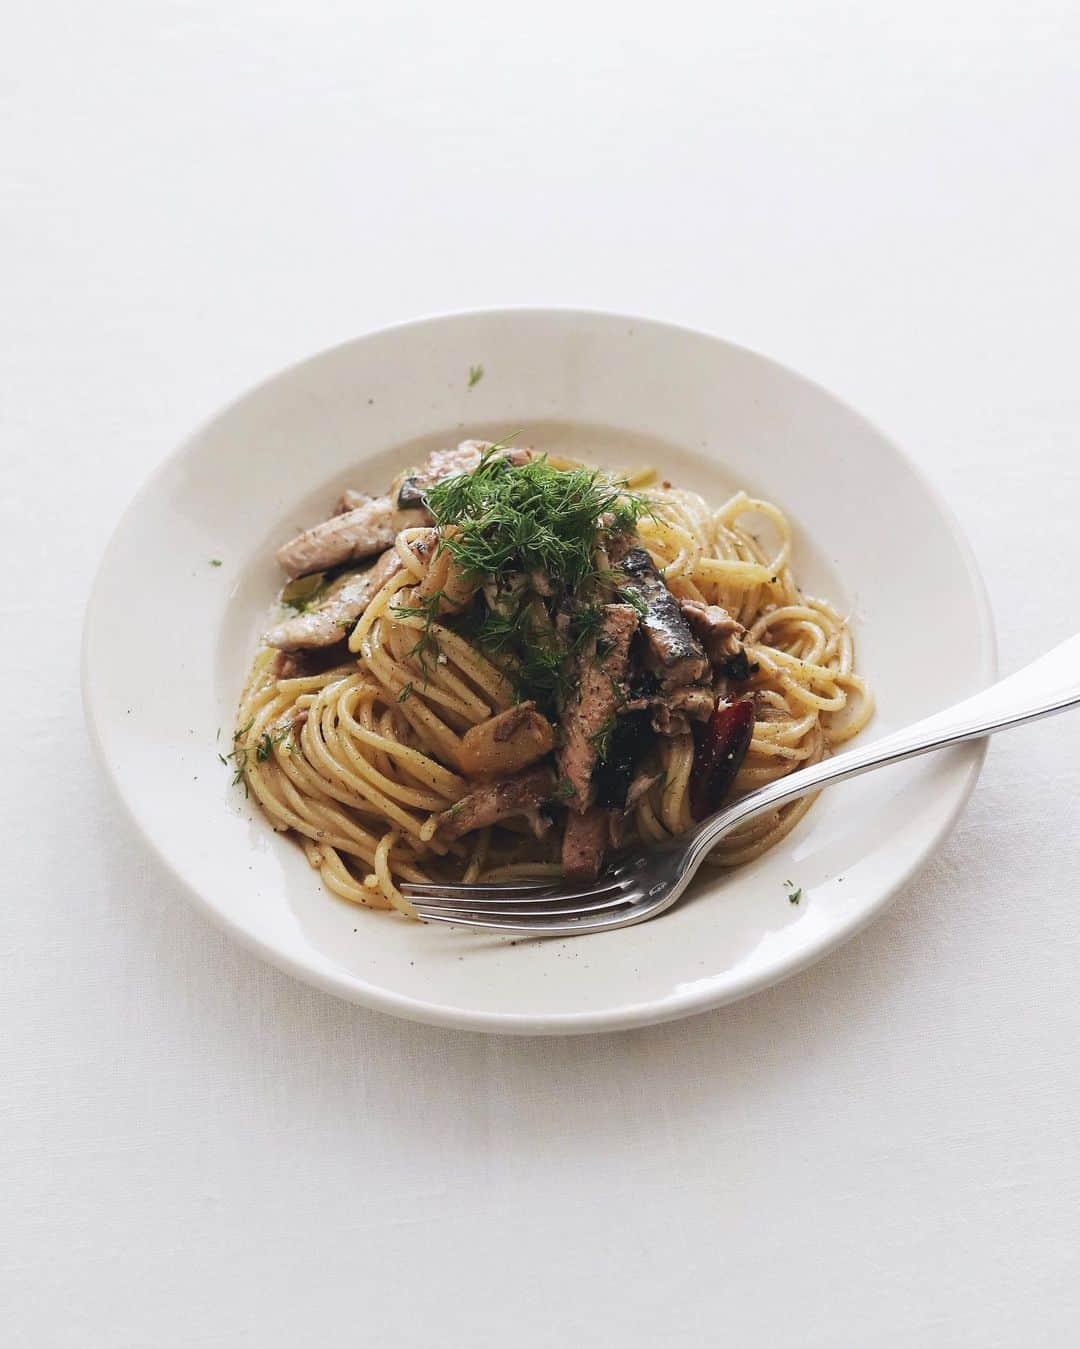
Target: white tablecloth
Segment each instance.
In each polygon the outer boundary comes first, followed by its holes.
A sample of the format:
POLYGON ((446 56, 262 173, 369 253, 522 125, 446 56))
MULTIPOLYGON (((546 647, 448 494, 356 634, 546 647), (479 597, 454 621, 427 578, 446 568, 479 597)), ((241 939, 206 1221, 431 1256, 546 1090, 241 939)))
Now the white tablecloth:
POLYGON ((927 4, 348 4, 312 1, 45 3, 9 11, 0 58, 0 470, 4 848, 0 877, 0 1339, 13 1349, 186 1349, 319 1344, 505 1347, 1074 1345, 1080 1316, 1078 719, 1045 723, 996 742, 969 810, 941 854, 874 927, 801 977, 714 1015, 625 1035, 575 1040, 499 1040, 399 1023, 325 997, 256 962, 197 916, 132 835, 91 760, 79 710, 78 647, 83 604, 103 543, 136 486, 191 426, 262 375, 327 344, 417 313, 513 302, 580 304, 680 319, 766 351, 830 386, 894 434, 954 504, 988 578, 1006 670, 1080 628, 1080 297, 1078 160, 1080 18, 1069 0, 927 4))

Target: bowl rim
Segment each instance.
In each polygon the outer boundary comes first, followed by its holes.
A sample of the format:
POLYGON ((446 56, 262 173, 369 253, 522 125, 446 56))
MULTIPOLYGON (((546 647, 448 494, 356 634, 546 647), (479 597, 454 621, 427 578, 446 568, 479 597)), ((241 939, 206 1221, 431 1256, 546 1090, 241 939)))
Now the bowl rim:
POLYGON ((817 962, 869 925, 930 861, 962 813, 976 785, 989 745, 986 739, 967 745, 968 761, 964 782, 924 848, 871 900, 824 935, 809 938, 795 953, 778 958, 769 968, 720 990, 698 990, 596 1011, 533 1014, 458 1008, 414 998, 371 985, 356 976, 317 967, 290 955, 258 937, 214 905, 178 871, 156 839, 141 825, 110 758, 89 689, 89 637, 111 553, 140 504, 209 427, 248 399, 303 368, 393 332, 424 329, 465 320, 564 318, 632 325, 718 344, 759 362, 825 398, 866 427, 910 473, 940 515, 964 564, 976 603, 979 640, 975 663, 988 684, 998 673, 997 631, 986 586, 973 549, 951 505, 921 467, 881 428, 825 386, 756 349, 687 324, 630 313, 569 305, 519 304, 433 312, 371 329, 323 348, 271 372, 205 416, 146 476, 124 507, 100 555, 84 613, 80 646, 80 677, 83 712, 93 753, 132 827, 177 886, 222 931, 271 965, 322 991, 376 1011, 443 1028, 525 1036, 616 1032, 704 1013, 770 987, 817 962))

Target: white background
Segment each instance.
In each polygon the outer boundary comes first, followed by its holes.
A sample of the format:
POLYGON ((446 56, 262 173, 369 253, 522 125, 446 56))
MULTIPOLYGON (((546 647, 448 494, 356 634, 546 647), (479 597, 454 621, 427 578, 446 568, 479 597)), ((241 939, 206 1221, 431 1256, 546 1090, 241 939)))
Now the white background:
MULTIPOLYGON (((426 1346, 1011 1346, 1076 1344, 1080 1311, 1078 719, 1046 723, 995 743, 973 802, 945 850, 875 926, 805 975, 736 1006, 677 1025, 581 1041, 501 1040, 401 1023, 331 1000, 254 961, 196 916, 134 838, 90 760, 78 699, 78 640, 85 595, 108 533, 139 482, 192 426, 259 377, 330 343, 421 312, 522 301, 605 307, 685 321, 763 350, 828 385, 896 436, 952 501, 985 569, 1008 669, 1080 628, 1080 190, 1080 18, 1070 1, 875 4, 305 3, 16 3, 6 10, 0 62, 0 586, 3 864, 0 870, 0 1341, 14 1349, 154 1349, 325 1344, 426 1346)), ((923 641, 948 620, 928 593, 923 641)), ((165 614, 148 640, 183 642, 165 614)))

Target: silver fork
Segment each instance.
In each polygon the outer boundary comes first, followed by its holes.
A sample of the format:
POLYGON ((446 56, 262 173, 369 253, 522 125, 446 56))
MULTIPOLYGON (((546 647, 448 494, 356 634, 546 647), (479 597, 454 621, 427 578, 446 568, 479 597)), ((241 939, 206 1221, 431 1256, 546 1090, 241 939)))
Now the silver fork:
POLYGON ((402 884, 422 920, 532 937, 580 935, 606 931, 646 921, 668 910, 682 895, 707 853, 725 834, 752 817, 837 782, 883 766, 1066 710, 1080 703, 1080 636, 1075 636, 1021 670, 959 704, 897 732, 797 772, 750 793, 698 825, 694 830, 640 855, 623 857, 592 885, 576 888, 544 881, 468 885, 402 884))

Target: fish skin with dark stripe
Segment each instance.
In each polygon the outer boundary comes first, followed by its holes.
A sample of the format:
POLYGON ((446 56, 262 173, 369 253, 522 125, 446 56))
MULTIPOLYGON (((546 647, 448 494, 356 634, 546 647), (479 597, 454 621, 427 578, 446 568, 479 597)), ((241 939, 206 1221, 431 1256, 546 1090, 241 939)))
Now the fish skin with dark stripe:
POLYGON ((628 578, 622 589, 641 605, 640 631, 643 639, 643 663, 659 677, 663 687, 669 689, 697 683, 709 675, 710 665, 706 651, 691 630, 678 601, 669 590, 647 551, 640 547, 632 547, 622 559, 618 567, 628 578))

